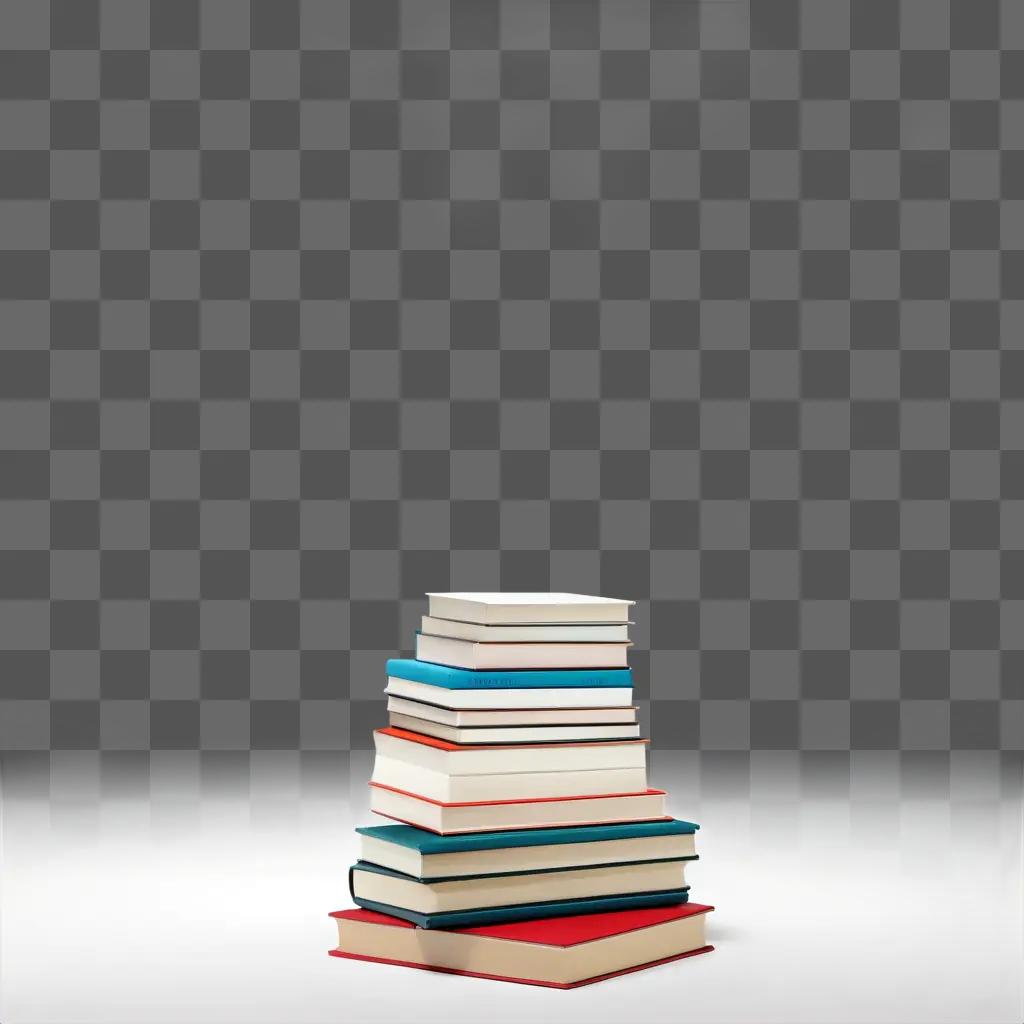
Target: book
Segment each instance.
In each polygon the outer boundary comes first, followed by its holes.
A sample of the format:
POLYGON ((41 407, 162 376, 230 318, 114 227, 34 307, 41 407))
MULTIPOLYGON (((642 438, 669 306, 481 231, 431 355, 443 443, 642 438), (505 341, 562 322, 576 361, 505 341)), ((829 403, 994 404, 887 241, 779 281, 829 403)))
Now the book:
POLYGON ((421 633, 429 635, 454 638, 477 642, 598 643, 627 642, 630 623, 612 624, 554 624, 490 625, 438 618, 425 614, 421 619, 421 633))
POLYGON ((450 930, 422 930, 403 920, 362 909, 338 911, 331 915, 338 927, 338 948, 329 951, 331 956, 489 979, 563 989, 575 988, 713 950, 706 942, 705 916, 715 908, 694 902, 672 906, 555 917, 450 930))
POLYGON ((510 669, 545 669, 624 668, 627 664, 628 643, 484 643, 418 633, 416 639, 416 654, 417 660, 476 671, 510 669))
POLYGON ((612 724, 630 724, 637 722, 637 708, 633 706, 614 708, 541 708, 469 709, 447 708, 422 701, 388 695, 388 711, 455 727, 472 727, 487 726, 498 727, 521 726, 612 724))
POLYGON ((386 694, 432 703, 437 706, 453 709, 508 709, 629 707, 632 703, 633 693, 631 686, 528 689, 449 689, 441 686, 390 676, 385 690, 386 694))
POLYGON ((490 775, 506 773, 565 773, 627 768, 641 768, 646 766, 646 739, 610 740, 583 744, 549 743, 482 745, 467 746, 393 727, 374 730, 374 743, 378 755, 425 769, 454 776, 467 775, 490 775))
POLYGON ((442 739, 458 745, 570 742, 633 738, 639 737, 639 724, 556 725, 493 727, 478 726, 470 727, 456 727, 396 712, 389 712, 389 726, 442 739))
POLYGON ((697 824, 671 819, 664 821, 496 832, 444 837, 405 824, 356 828, 360 838, 360 859, 428 882, 450 877, 503 873, 509 871, 538 871, 577 866, 694 858, 697 824))
POLYGON ((624 688, 632 686, 632 675, 630 669, 585 669, 476 671, 411 659, 390 659, 385 663, 388 677, 424 683, 441 688, 470 690, 560 688, 624 688))
POLYGON ((665 810, 665 791, 655 789, 560 798, 460 802, 438 801, 377 782, 370 782, 370 809, 380 816, 443 835, 518 829, 534 829, 655 820, 668 820, 665 810))
POLYGON ((685 880, 685 861, 656 862, 452 879, 428 883, 379 866, 361 862, 349 869, 350 894, 357 905, 408 920, 423 928, 454 927, 565 914, 687 902, 688 892, 685 880))
POLYGON ((474 592, 427 593, 429 613, 433 617, 483 624, 584 623, 624 623, 628 621, 628 609, 634 602, 620 599, 565 593, 500 592, 496 593, 474 592))
POLYGON ((426 769, 417 764, 395 760, 379 753, 375 756, 372 781, 405 792, 444 803, 485 802, 504 800, 532 800, 547 798, 638 792, 647 789, 647 776, 645 767, 578 771, 548 771, 452 775, 445 772, 426 769))
POLYGON ((392 824, 356 829, 360 853, 347 878, 355 910, 335 912, 340 942, 331 955, 567 989, 706 951, 704 919, 711 906, 689 904, 686 864, 696 858, 696 825, 665 814, 665 792, 648 787, 646 740, 641 735, 628 656, 631 601, 569 593, 432 592, 414 644, 415 655, 386 661, 389 725, 375 731, 370 808, 392 824))

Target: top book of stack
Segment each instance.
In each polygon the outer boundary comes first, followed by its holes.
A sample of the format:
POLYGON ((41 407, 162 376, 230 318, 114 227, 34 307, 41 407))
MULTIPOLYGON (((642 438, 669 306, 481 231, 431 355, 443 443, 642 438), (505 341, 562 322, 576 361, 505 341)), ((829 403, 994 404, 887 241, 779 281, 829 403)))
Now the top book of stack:
POLYGON ((628 610, 633 601, 568 593, 505 592, 501 593, 459 592, 455 593, 428 593, 430 617, 483 625, 529 625, 628 624, 628 610))

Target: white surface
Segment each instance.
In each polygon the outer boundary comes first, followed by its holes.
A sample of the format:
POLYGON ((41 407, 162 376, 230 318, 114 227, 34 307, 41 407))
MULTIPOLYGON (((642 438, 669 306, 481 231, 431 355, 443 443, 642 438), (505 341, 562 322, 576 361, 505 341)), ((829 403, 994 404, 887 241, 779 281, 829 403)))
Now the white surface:
POLYGON ((77 1021, 142 1024, 148 1021, 344 1022, 530 1020, 643 1021, 774 1022, 1020 1022, 1022 1015, 1021 823, 1020 799, 1000 797, 996 762, 983 757, 918 795, 896 799, 899 775, 889 760, 865 760, 855 768, 848 793, 801 778, 798 763, 781 756, 751 778, 749 800, 743 786, 717 785, 706 767, 697 781, 692 759, 657 756, 655 782, 673 789, 672 812, 701 822, 699 861, 690 871, 694 900, 716 904, 708 929, 717 952, 576 991, 560 992, 340 960, 324 955, 336 933, 325 913, 346 905, 346 869, 355 852, 354 824, 367 823, 363 781, 369 764, 357 760, 353 779, 300 787, 286 771, 255 772, 249 797, 200 797, 193 772, 153 780, 149 801, 57 802, 52 814, 37 800, 21 800, 8 784, 3 837, 2 995, 0 1018, 6 1024, 77 1021))

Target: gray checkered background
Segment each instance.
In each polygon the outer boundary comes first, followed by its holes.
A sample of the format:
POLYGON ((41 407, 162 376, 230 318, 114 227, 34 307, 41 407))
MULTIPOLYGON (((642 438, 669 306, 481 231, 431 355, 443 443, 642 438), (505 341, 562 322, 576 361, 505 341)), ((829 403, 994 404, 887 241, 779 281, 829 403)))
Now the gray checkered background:
POLYGON ((656 749, 1024 750, 1024 2, 989 0, 4 0, 0 5, 0 723, 0 750, 340 750, 366 748, 383 715, 384 658, 410 647, 426 589, 563 589, 635 598, 635 684, 656 749))

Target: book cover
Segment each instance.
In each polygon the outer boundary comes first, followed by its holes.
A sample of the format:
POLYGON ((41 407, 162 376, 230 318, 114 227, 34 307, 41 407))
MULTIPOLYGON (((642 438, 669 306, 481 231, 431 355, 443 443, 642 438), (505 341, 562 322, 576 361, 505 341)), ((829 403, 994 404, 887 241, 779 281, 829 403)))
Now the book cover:
POLYGON ((590 749, 609 746, 635 746, 649 743, 648 738, 629 738, 595 741, 589 741, 584 745, 571 742, 545 743, 469 745, 459 745, 443 739, 390 726, 374 730, 375 734, 392 737, 451 753, 464 753, 469 754, 492 750, 527 751, 531 749, 569 748, 576 749, 583 747, 590 749))
POLYGON ((535 642, 552 643, 627 642, 630 623, 616 624, 561 624, 487 625, 440 618, 424 615, 421 619, 421 632, 428 635, 445 636, 479 642, 535 642))
POLYGON ((683 863, 700 859, 696 853, 691 855, 601 862, 596 864, 571 864, 549 867, 536 867, 525 870, 513 870, 455 874, 422 877, 409 874, 400 870, 367 860, 360 860, 350 867, 350 889, 352 872, 365 871, 427 885, 435 883, 441 884, 482 879, 508 878, 517 876, 551 874, 570 871, 576 872, 616 867, 635 866, 657 863, 683 863))
MULTIPOLYGON (((543 919, 496 923, 479 926, 461 926, 452 930, 463 933, 559 947, 572 946, 655 925, 712 911, 714 906, 688 902, 683 904, 653 908, 632 909, 581 915, 565 915, 543 919)), ((331 918, 348 919, 403 928, 411 928, 416 926, 407 921, 376 912, 357 909, 330 912, 331 918)))
POLYGON ((668 819, 664 809, 665 791, 650 789, 639 792, 566 797, 463 802, 443 802, 433 798, 427 799, 399 788, 371 782, 370 808, 380 816, 441 835, 448 835, 495 831, 545 829, 668 819))
MULTIPOLYGON (((388 712, 401 713, 419 720, 425 719, 457 728, 492 727, 496 728, 527 727, 550 727, 633 723, 637 722, 637 706, 603 707, 492 709, 451 709, 427 702, 393 695, 388 695, 388 712)), ((588 691, 580 689, 571 692, 583 693, 588 691)), ((524 694, 532 691, 517 691, 524 694)))
MULTIPOLYGON (((440 807, 484 807, 526 804, 542 804, 610 799, 614 800, 650 797, 662 797, 666 795, 666 790, 647 788, 641 791, 581 795, 565 797, 550 797, 520 798, 483 801, 464 801, 446 802, 420 796, 412 792, 400 790, 390 786, 369 781, 370 787, 387 791, 395 792, 416 800, 440 807)), ((656 820, 668 820, 666 815, 658 815, 656 820)))
MULTIPOLYGON (((433 750, 441 758, 431 763, 410 756, 393 757, 382 749, 382 745, 377 748, 371 780, 398 791, 410 792, 443 803, 491 802, 507 800, 534 801, 543 798, 561 798, 573 796, 594 796, 640 792, 648 787, 643 747, 630 748, 624 747, 614 752, 615 764, 596 764, 566 763, 564 758, 545 758, 545 764, 533 771, 525 764, 496 763, 493 759, 488 764, 466 760, 470 755, 433 750)), ((504 755, 506 750, 489 750, 490 755, 504 755)), ((404 743, 404 747, 416 747, 414 743, 404 743)))
POLYGON ((430 615, 435 617, 482 624, 579 623, 623 623, 628 621, 628 608, 635 603, 630 600, 566 593, 496 592, 457 592, 447 593, 431 592, 427 594, 430 615))
POLYGON ((389 659, 386 663, 387 676, 452 689, 538 689, 561 688, 632 688, 632 674, 630 669, 589 669, 477 671, 452 667, 413 659, 389 659))
POLYGON ((620 686, 457 689, 390 676, 385 691, 387 695, 418 701, 451 710, 472 710, 479 711, 502 710, 533 711, 538 710, 626 708, 631 706, 633 701, 632 685, 620 686))
POLYGON ((477 671, 532 670, 566 670, 623 668, 627 666, 628 649, 632 645, 627 642, 586 642, 576 643, 534 642, 481 642, 416 633, 416 660, 477 671))
MULTIPOLYGON (((600 947, 603 940, 630 933, 672 926, 675 922, 705 914, 715 909, 708 905, 686 903, 669 906, 593 913, 453 928, 450 933, 471 940, 505 942, 536 947, 546 961, 590 944, 589 948, 600 947)), ((397 948, 408 948, 417 959, 395 958, 352 951, 339 947, 328 952, 334 957, 409 967, 435 972, 566 990, 598 982, 711 951, 713 946, 705 944, 639 963, 633 963, 567 981, 516 973, 514 963, 506 957, 490 958, 497 968, 505 961, 510 967, 503 972, 471 971, 453 963, 433 962, 428 942, 419 941, 412 946, 398 942, 397 948)), ((416 928, 412 923, 374 911, 360 908, 334 912, 330 916, 341 925, 346 921, 376 929, 404 931, 416 928)), ((477 962, 468 946, 455 963, 477 962)))
POLYGON ((678 889, 656 892, 584 898, 446 912, 434 914, 423 914, 353 896, 353 901, 363 908, 403 919, 423 929, 470 927, 505 922, 524 921, 551 917, 674 905, 687 902, 689 886, 678 889))
POLYGON ((488 744, 516 744, 536 742, 587 742, 604 740, 640 738, 640 723, 618 723, 571 725, 528 725, 459 727, 441 723, 429 718, 419 718, 395 711, 389 711, 389 726, 432 736, 465 746, 488 744))
POLYGON ((668 835, 691 834, 700 829, 698 824, 675 819, 669 820, 526 830, 504 831, 447 836, 443 836, 407 825, 393 825, 362 827, 356 829, 357 833, 413 849, 425 855, 508 848, 594 842, 668 835))

